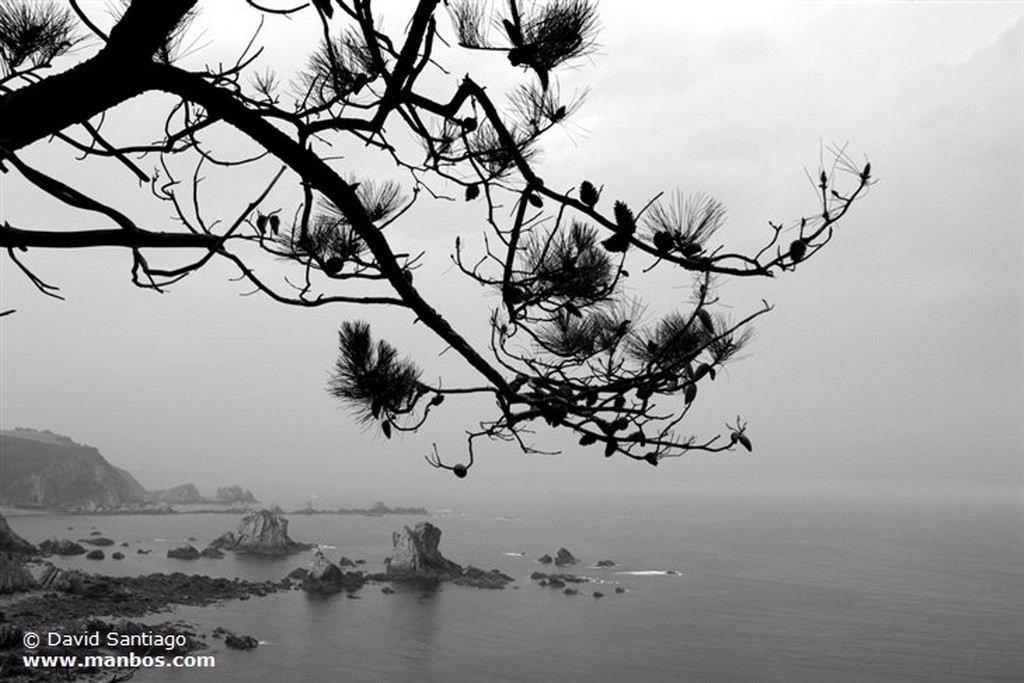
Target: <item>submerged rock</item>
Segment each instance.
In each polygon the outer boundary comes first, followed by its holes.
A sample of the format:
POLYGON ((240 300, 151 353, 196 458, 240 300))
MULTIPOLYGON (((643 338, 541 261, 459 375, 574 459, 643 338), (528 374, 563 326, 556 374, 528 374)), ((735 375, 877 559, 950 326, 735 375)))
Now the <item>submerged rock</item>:
POLYGON ((228 532, 213 541, 212 545, 216 548, 256 554, 275 555, 289 554, 310 549, 312 545, 293 541, 287 534, 289 520, 266 509, 262 509, 248 514, 240 521, 237 532, 228 532))
POLYGON ((200 556, 208 558, 217 559, 222 559, 225 555, 222 551, 215 547, 211 545, 206 547, 200 552, 200 556))
POLYGON ((548 554, 544 554, 538 558, 538 562, 545 564, 550 564, 553 562, 553 558, 548 554))
POLYGON ((610 560, 601 560, 596 563, 597 568, 598 567, 604 568, 617 566, 615 562, 610 560))
POLYGON ((106 537, 101 536, 98 536, 86 539, 80 539, 82 543, 83 543, 99 547, 106 547, 115 545, 115 541, 106 537))
POLYGON ((104 551, 97 548, 88 552, 85 556, 86 559, 95 560, 105 560, 105 555, 104 551))
POLYGON ((496 569, 493 569, 487 572, 471 565, 465 568, 461 576, 452 581, 456 584, 488 589, 503 589, 509 583, 514 581, 513 577, 503 573, 496 569))

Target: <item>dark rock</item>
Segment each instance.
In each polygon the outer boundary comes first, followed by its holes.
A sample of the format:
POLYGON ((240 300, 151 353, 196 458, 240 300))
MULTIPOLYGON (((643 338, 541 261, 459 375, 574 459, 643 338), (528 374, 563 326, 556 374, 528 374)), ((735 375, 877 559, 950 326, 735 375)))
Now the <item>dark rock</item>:
POLYGON ((596 567, 600 567, 604 568, 617 566, 615 562, 610 560, 601 560, 596 563, 596 567))
POLYGON ((49 539, 42 542, 39 547, 44 553, 63 556, 80 555, 86 552, 85 548, 78 544, 68 539, 51 540, 49 539))
POLYGON ((251 650, 256 648, 259 644, 258 640, 252 636, 246 635, 239 635, 228 631, 224 638, 224 642, 226 646, 234 649, 245 650, 251 650))
POLYGON ((129 547, 130 544, 126 541, 121 543, 120 542, 120 547, 129 547))
POLYGON ((136 552, 140 555, 144 555, 148 554, 152 552, 151 549, 148 549, 138 548, 136 552))
POLYGON ((338 565, 329 561, 318 547, 310 566, 301 582, 301 587, 306 591, 312 593, 334 593, 342 590, 355 591, 362 587, 366 581, 365 575, 359 571, 347 572, 343 571, 338 565))
POLYGON ((381 588, 381 592, 384 594, 388 594, 388 595, 396 593, 394 589, 388 586, 385 586, 381 588))
POLYGON ((192 560, 196 559, 200 557, 200 551, 193 546, 189 545, 185 545, 174 549, 168 550, 166 556, 173 559, 192 560))
POLYGON ((308 569, 304 567, 298 567, 289 573, 286 578, 291 580, 300 582, 304 580, 308 577, 309 573, 308 569))
POLYGON ((112 559, 117 560, 122 560, 126 557, 125 556, 122 552, 118 551, 116 551, 111 555, 112 559))
POLYGON ((513 577, 507 575, 496 569, 487 572, 471 565, 465 568, 461 576, 453 580, 455 584, 487 589, 503 589, 509 583, 514 581, 513 577))
POLYGON ((187 541, 191 542, 195 542, 197 541, 196 537, 192 536, 188 536, 190 537, 187 537, 187 541))
POLYGON ((570 551, 563 547, 558 550, 554 560, 555 565, 560 567, 572 565, 578 563, 578 559, 574 557, 570 551))
POLYGON ((596 598, 602 598, 604 597, 604 593, 598 591, 594 591, 593 593, 593 597, 596 598))
POLYGON ((91 545, 99 547, 106 547, 114 545, 116 543, 113 540, 102 536, 97 536, 99 537, 85 539, 81 539, 81 542, 91 545))
POLYGON ((105 560, 105 555, 104 551, 97 548, 88 552, 85 556, 86 559, 95 560, 105 560))
POLYGON ((544 564, 550 564, 553 562, 553 558, 549 554, 545 554, 540 556, 537 561, 544 564))
POLYGON ((200 553, 201 556, 206 558, 219 559, 223 558, 225 555, 222 551, 215 547, 211 545, 204 548, 200 553))
POLYGON ((312 545, 294 541, 287 535, 288 520, 266 509, 262 509, 248 514, 240 521, 237 532, 227 532, 210 544, 217 548, 257 554, 272 555, 290 554, 310 549, 312 545))
POLYGON ((590 579, 573 574, 561 573, 546 574, 542 572, 534 572, 530 578, 534 580, 551 582, 558 581, 563 585, 567 583, 588 583, 590 579))
POLYGON ((413 528, 405 527, 402 531, 393 533, 393 552, 385 561, 387 575, 391 580, 410 581, 442 581, 458 578, 462 573, 461 566, 443 557, 438 549, 441 535, 441 530, 429 522, 419 522, 413 528))
POLYGON ((557 578, 552 578, 548 580, 548 586, 554 588, 560 588, 565 587, 566 583, 562 580, 557 578))
POLYGON ((92 536, 101 536, 102 534, 103 533, 98 530, 92 530, 89 535, 92 536))
POLYGON ((565 588, 563 592, 566 595, 578 595, 579 593, 580 592, 576 589, 572 588, 565 588))
POLYGON ((338 562, 338 567, 353 567, 357 566, 357 563, 350 559, 342 555, 338 562))
POLYGON ((618 585, 615 589, 615 593, 618 594, 622 594, 626 592, 626 589, 618 585))
POLYGON ((329 561, 319 548, 315 552, 313 560, 302 582, 303 589, 309 592, 335 592, 341 590, 341 583, 344 577, 344 573, 339 566, 329 561))

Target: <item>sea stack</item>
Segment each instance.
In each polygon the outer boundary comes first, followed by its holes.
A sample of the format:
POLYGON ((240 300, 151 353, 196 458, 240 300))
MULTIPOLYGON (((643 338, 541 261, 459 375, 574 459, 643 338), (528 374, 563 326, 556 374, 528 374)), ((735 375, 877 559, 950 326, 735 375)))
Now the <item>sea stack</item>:
POLYGON ((462 575, 462 566, 443 557, 438 549, 442 530, 428 522, 420 522, 412 528, 406 527, 401 531, 393 533, 393 554, 385 560, 387 577, 391 580, 406 581, 441 581, 455 579, 462 575))
POLYGON ((227 532, 215 540, 211 545, 221 549, 265 555, 281 555, 304 551, 310 549, 312 545, 293 541, 288 535, 288 520, 264 508, 246 515, 240 522, 236 532, 227 532))

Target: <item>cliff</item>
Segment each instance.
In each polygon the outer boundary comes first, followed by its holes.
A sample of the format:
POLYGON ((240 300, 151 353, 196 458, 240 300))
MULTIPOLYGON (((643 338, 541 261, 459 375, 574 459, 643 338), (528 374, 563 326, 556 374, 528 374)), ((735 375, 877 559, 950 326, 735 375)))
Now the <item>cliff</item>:
POLYGON ((110 509, 144 502, 146 491, 129 473, 110 464, 95 448, 75 443, 70 438, 46 432, 24 429, 0 430, 0 505, 25 508, 44 508, 84 510, 110 509))

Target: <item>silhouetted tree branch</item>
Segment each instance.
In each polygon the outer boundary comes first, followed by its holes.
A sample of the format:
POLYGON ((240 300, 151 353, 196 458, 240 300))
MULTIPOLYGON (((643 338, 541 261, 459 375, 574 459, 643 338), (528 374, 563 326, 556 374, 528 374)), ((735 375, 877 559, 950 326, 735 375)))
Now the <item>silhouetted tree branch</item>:
POLYGON ((341 324, 339 356, 328 391, 351 406, 359 420, 379 425, 384 435, 416 430, 449 399, 485 394, 495 401, 494 417, 467 431, 467 462, 449 465, 435 447, 426 460, 463 478, 476 460, 473 446, 480 438, 512 442, 525 452, 542 452, 525 438, 538 421, 574 433, 580 444, 655 465, 666 457, 753 447, 740 417, 721 434, 697 438, 681 428, 700 391, 750 341, 752 322, 772 308, 767 304, 735 319, 722 315, 714 284, 723 277, 769 277, 796 269, 833 239, 836 225, 873 182, 869 163, 861 168, 839 147, 814 181, 818 202, 810 214, 785 223, 770 222, 765 242, 754 253, 733 252, 718 241, 726 209, 711 196, 655 193, 634 205, 588 178, 564 190, 547 186, 534 163, 542 135, 576 114, 586 93, 564 100, 553 74, 560 66, 593 52, 598 14, 589 0, 548 0, 526 6, 509 0, 503 11, 473 0, 445 2, 452 32, 438 24, 439 0, 419 0, 401 37, 384 34, 368 0, 326 0, 280 8, 248 1, 237 10, 266 18, 315 11, 321 29, 305 67, 289 79, 290 92, 276 72, 257 69, 262 54, 255 35, 234 63, 195 71, 177 65, 180 44, 197 9, 197 0, 131 1, 108 30, 74 1, 71 8, 0 0, 0 162, 3 172, 16 173, 61 204, 108 220, 110 227, 70 230, 3 223, 0 246, 40 291, 57 297, 56 287, 36 277, 21 255, 35 250, 119 247, 131 251, 133 284, 160 291, 218 259, 232 264, 251 289, 284 304, 312 307, 335 303, 405 308, 480 376, 480 385, 450 387, 425 381, 419 368, 361 321, 341 324), (422 294, 413 277, 426 254, 404 253, 388 230, 422 197, 450 198, 454 186, 484 230, 479 253, 457 236, 451 258, 463 274, 500 298, 489 320, 490 344, 476 347, 422 294), (33 166, 23 150, 34 143, 63 146, 73 158, 118 165, 140 188, 170 206, 175 226, 159 226, 75 189, 73 180, 33 166), (424 72, 444 73, 435 53, 438 48, 500 51, 531 75, 502 104, 469 74, 455 82, 441 100, 418 88, 424 72), (693 280, 693 296, 674 310, 654 311, 624 291, 624 281, 658 268, 672 268, 693 280), (151 116, 163 129, 161 138, 116 143, 104 116, 132 98, 155 93, 170 95, 151 116), (394 181, 341 173, 327 151, 348 142, 383 155, 411 185, 410 192, 394 181), (235 215, 210 216, 201 198, 205 170, 247 175, 235 215), (216 132, 226 127, 242 134, 257 151, 232 157, 216 132), (297 274, 282 281, 255 272, 261 259, 285 260, 297 274), (289 207, 269 206, 272 189, 292 186, 297 196, 289 207), (146 255, 158 252, 182 259, 176 265, 153 267, 146 255), (100 41, 98 49, 82 49, 82 27, 100 41), (270 163, 278 168, 262 185, 251 182, 270 163), (410 134, 420 145, 411 152, 402 140, 410 134))

